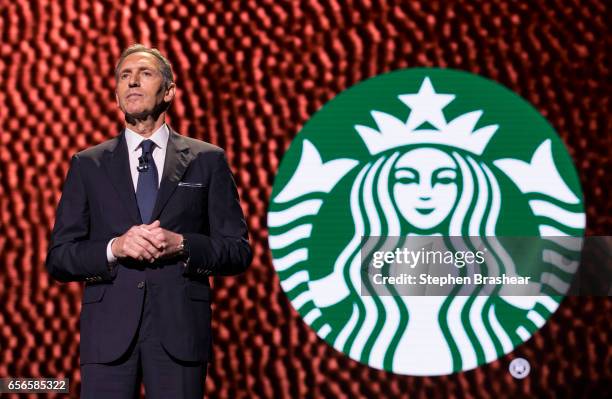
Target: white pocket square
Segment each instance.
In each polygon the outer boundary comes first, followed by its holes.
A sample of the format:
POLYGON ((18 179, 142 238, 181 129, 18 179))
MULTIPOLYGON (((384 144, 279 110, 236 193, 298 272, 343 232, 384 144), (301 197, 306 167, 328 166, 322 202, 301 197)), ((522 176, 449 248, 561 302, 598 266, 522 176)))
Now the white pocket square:
POLYGON ((184 182, 182 181, 178 183, 178 186, 185 187, 204 187, 204 185, 203 183, 191 182, 184 182))

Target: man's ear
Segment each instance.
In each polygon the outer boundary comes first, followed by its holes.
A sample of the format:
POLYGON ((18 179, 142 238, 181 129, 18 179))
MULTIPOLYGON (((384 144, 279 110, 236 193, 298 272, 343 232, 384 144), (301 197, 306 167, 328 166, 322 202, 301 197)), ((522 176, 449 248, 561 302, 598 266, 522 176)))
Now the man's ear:
POLYGON ((176 91, 176 86, 174 83, 170 83, 169 87, 165 90, 164 101, 170 103, 173 99, 175 97, 176 91))
POLYGON ((118 94, 115 90, 115 97, 117 106, 120 107, 119 96, 118 98, 118 94))

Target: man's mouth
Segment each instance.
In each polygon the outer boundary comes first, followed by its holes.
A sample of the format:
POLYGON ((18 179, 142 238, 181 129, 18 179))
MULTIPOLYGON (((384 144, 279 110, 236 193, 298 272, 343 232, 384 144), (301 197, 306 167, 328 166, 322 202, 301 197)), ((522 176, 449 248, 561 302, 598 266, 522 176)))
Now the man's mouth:
POLYGON ((127 95, 126 99, 128 99, 136 97, 140 97, 143 95, 139 93, 131 93, 127 95))
POLYGON ((433 212, 435 208, 416 208, 416 210, 420 213, 424 215, 427 215, 433 212))

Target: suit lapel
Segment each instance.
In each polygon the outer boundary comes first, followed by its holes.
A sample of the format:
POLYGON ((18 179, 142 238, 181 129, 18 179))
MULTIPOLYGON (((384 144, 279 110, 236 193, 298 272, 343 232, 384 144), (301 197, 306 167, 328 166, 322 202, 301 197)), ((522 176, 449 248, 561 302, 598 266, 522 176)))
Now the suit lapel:
POLYGON ((104 153, 104 160, 103 164, 105 169, 112 184, 120 198, 123 207, 132 221, 136 224, 142 224, 134 190, 130 169, 127 146, 125 138, 125 132, 123 129, 121 133, 117 138, 117 145, 112 149, 104 153))
POLYGON ((170 135, 169 136, 162 178, 151 220, 156 220, 160 214, 170 197, 173 193, 186 170, 190 160, 189 151, 189 147, 181 135, 169 128, 170 135))

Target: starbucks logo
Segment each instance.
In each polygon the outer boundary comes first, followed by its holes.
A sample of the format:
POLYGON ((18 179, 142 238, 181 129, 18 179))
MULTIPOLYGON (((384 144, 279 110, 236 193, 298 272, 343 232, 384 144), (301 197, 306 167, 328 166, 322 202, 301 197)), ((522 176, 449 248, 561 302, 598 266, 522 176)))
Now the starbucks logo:
POLYGON ((582 195, 576 172, 562 142, 544 118, 520 97, 492 81, 460 71, 424 68, 397 71, 364 81, 337 96, 311 118, 290 146, 282 162, 275 180, 268 215, 269 245, 282 288, 307 325, 336 350, 371 367, 408 375, 443 375, 474 368, 496 360, 530 338, 557 309, 577 264, 569 260, 579 249, 559 237, 582 237, 585 223, 582 195), (486 265, 489 276, 509 272, 519 275, 533 274, 535 263, 549 264, 552 271, 533 275, 544 293, 536 296, 482 295, 473 294, 440 296, 363 295, 361 252, 364 237, 402 240, 412 236, 443 236, 462 237, 451 244, 456 250, 473 247, 472 237, 530 236, 551 243, 531 258, 501 241, 482 241, 491 260, 486 265))

